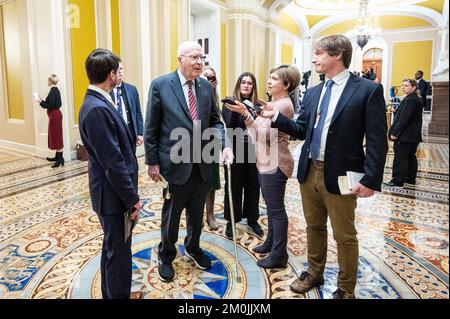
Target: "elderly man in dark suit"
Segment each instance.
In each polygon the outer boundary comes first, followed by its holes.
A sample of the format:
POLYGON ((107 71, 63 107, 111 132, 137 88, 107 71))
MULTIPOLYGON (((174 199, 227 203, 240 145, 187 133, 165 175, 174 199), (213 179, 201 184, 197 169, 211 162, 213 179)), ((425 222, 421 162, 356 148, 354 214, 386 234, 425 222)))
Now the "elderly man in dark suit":
POLYGON ((90 85, 83 102, 79 115, 79 127, 81 138, 89 156, 89 186, 93 210, 97 213, 104 232, 104 236, 101 260, 101 283, 102 295, 104 299, 130 299, 132 270, 131 237, 125 240, 124 214, 131 210, 135 211, 130 217, 134 220, 138 215, 141 209, 141 203, 138 194, 138 165, 135 153, 136 144, 125 122, 116 110, 109 93, 116 85, 119 77, 118 72, 120 59, 108 50, 98 49, 90 54, 86 62, 86 70, 90 85))
POLYGON ((119 68, 119 80, 116 87, 109 93, 115 103, 117 110, 127 124, 135 140, 137 146, 141 146, 143 143, 143 120, 140 102, 139 98, 139 94, 135 86, 124 82, 124 72, 123 63, 120 61, 119 68))
POLYGON ((273 126, 294 137, 305 141, 298 165, 298 179, 301 185, 301 193, 305 218, 307 225, 308 257, 309 267, 290 287, 295 293, 305 293, 311 289, 324 283, 323 277, 327 254, 327 219, 330 218, 334 238, 337 243, 337 249, 339 269, 338 288, 333 294, 333 299, 353 299, 358 267, 358 243, 355 225, 355 210, 357 206, 357 197, 364 198, 373 196, 376 191, 381 191, 384 167, 388 148, 386 135, 387 129, 383 88, 375 83, 355 76, 348 71, 352 56, 352 45, 346 37, 341 35, 333 35, 322 39, 315 44, 312 62, 315 66, 317 72, 325 75, 325 82, 309 90, 303 100, 303 107, 296 123, 272 110, 269 103, 263 113, 264 117, 272 118, 273 126), (347 171, 361 172, 363 176, 359 183, 352 188, 353 195, 342 195, 338 184, 338 176, 345 176, 347 171), (366 151, 362 148, 365 136, 367 146, 366 151))
POLYGON ((202 250, 199 244, 202 226, 203 214, 203 209, 209 184, 211 169, 211 161, 206 160, 203 153, 210 141, 201 138, 208 129, 217 136, 223 150, 223 158, 229 162, 233 160, 232 148, 225 146, 225 133, 216 104, 212 86, 208 81, 200 77, 202 72, 204 55, 202 47, 197 42, 185 42, 178 48, 178 57, 179 67, 177 71, 159 78, 153 81, 150 89, 146 116, 144 142, 149 176, 155 181, 159 181, 161 174, 168 182, 171 195, 170 199, 166 198, 162 210, 161 238, 158 254, 158 273, 161 280, 167 282, 173 280, 175 273, 172 263, 178 253, 175 246, 178 239, 179 226, 181 213, 186 208, 187 222, 187 235, 185 239, 185 247, 186 255, 201 269, 208 269, 212 266, 210 259, 202 250))

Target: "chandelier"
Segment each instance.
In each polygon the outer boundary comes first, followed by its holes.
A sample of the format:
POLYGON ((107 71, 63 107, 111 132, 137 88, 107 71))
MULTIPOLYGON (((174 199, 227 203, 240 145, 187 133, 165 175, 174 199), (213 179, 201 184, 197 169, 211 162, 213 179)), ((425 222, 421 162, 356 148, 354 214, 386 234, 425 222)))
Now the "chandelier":
POLYGON ((360 7, 359 8, 359 17, 356 23, 354 31, 347 36, 354 38, 357 44, 362 50, 369 41, 371 39, 377 36, 377 34, 381 32, 380 28, 374 29, 371 25, 371 19, 368 13, 368 4, 369 0, 360 0, 359 3, 360 7))

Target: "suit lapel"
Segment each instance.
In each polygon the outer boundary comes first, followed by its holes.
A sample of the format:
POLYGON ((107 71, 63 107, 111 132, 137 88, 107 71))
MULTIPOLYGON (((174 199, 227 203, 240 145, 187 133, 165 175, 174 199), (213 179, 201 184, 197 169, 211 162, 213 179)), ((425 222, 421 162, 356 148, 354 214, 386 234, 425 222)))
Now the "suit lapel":
POLYGON ((351 74, 346 86, 337 105, 330 125, 332 125, 338 117, 350 100, 351 98, 356 92, 361 83, 361 80, 357 77, 351 74))
POLYGON ((116 109, 114 105, 111 104, 109 100, 108 100, 101 94, 97 92, 92 90, 88 90, 88 94, 92 95, 98 98, 103 101, 107 104, 107 107, 109 107, 113 109, 113 113, 115 117, 119 119, 119 120, 124 126, 127 133, 128 137, 131 142, 131 145, 134 145, 135 141, 133 141, 133 139, 131 135, 131 133, 127 124, 124 120, 123 117, 120 116, 116 109))
POLYGON ((201 119, 202 112, 202 108, 201 97, 202 99, 201 90, 202 86, 199 79, 197 79, 195 80, 196 88, 196 92, 197 110, 197 116, 200 121, 201 119))
POLYGON ((188 107, 181 84, 177 72, 175 72, 172 81, 171 86, 174 93, 176 97, 181 105, 183 110, 187 116, 191 119, 191 116, 188 107))

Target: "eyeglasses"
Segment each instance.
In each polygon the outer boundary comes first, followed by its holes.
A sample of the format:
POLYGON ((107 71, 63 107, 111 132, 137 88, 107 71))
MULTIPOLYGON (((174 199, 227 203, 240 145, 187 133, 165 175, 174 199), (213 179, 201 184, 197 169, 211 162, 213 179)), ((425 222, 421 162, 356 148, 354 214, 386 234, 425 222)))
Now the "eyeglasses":
POLYGON ((183 57, 187 57, 193 60, 194 61, 202 60, 200 61, 204 62, 206 60, 206 56, 196 55, 198 56, 188 56, 182 55, 183 57))

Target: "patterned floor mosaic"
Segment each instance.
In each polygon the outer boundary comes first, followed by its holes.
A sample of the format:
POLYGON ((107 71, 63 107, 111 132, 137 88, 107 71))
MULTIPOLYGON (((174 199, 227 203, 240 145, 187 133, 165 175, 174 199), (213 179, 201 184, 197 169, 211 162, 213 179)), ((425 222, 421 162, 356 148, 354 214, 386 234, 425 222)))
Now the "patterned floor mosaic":
MULTIPOLYGON (((68 163, 64 168, 52 169, 46 161, 0 148, 0 299, 94 299, 101 298, 99 269, 102 233, 97 217, 90 209, 86 163, 75 161, 68 163)), ((415 188, 387 188, 372 198, 359 201, 356 220, 360 245, 358 280, 356 294, 359 299, 449 299, 449 231, 448 140, 431 138, 421 145, 418 154, 420 164, 418 182, 415 188)), ((306 253, 306 226, 304 221, 298 182, 294 179, 289 180, 285 203, 289 214, 289 266, 282 270, 263 270, 255 264, 262 256, 251 251, 261 240, 243 222, 238 225, 238 268, 235 267, 232 242, 225 237, 225 222, 223 218, 224 188, 217 192, 215 211, 220 224, 219 230, 211 231, 205 226, 202 236, 202 246, 214 262, 209 271, 199 271, 185 255, 183 241, 186 231, 186 221, 182 218, 177 258, 174 263, 177 275, 173 283, 163 283, 157 278, 156 249, 160 236, 160 215, 162 204, 160 190, 153 188, 145 173, 144 159, 140 158, 140 194, 145 203, 142 216, 133 236, 133 291, 142 291, 145 298, 218 299, 222 298, 253 299, 308 299, 329 298, 334 290, 338 273, 336 247, 330 228, 328 262, 325 275, 325 285, 304 295, 299 295, 290 291, 289 286, 307 266, 306 253)), ((267 219, 264 201, 261 200, 262 226, 267 231, 267 219)), ((393 156, 389 155, 385 180, 390 179, 393 156)), ((301 144, 292 143, 292 150, 298 154, 301 144)))

